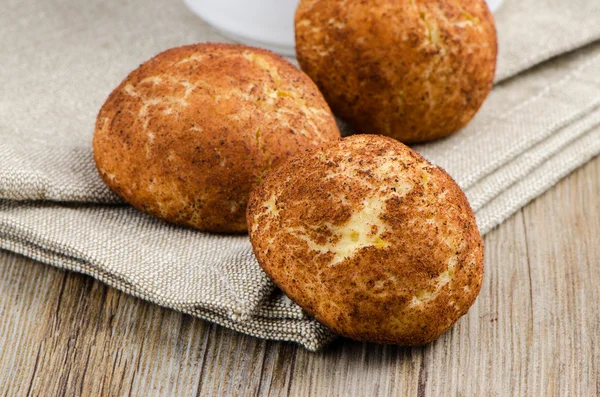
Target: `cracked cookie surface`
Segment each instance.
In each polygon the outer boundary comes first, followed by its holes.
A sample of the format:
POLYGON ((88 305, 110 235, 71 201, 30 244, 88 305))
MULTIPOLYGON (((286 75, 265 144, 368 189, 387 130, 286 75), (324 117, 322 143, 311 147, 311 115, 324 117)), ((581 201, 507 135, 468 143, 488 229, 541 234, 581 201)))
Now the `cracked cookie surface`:
POLYGON ((492 87, 496 64, 497 42, 493 17, 483 0, 400 0, 396 1, 382 0, 355 1, 339 0, 301 0, 296 13, 295 22, 297 58, 303 70, 316 82, 335 114, 345 119, 361 132, 384 134, 406 143, 426 141, 449 135, 468 123, 480 107, 492 87))
POLYGON ((315 85, 306 75, 282 58, 268 51, 239 45, 205 43, 170 49, 154 57, 132 72, 110 95, 98 115, 93 143, 95 161, 101 177, 113 191, 137 208, 165 220, 209 231, 224 232, 246 232, 245 212, 249 193, 271 169, 290 156, 339 137, 339 132, 329 108, 315 85))
POLYGON ((437 338, 468 311, 480 291, 483 273, 483 245, 472 211, 462 191, 445 171, 431 164, 406 146, 390 138, 371 135, 356 135, 339 141, 325 144, 314 151, 295 157, 274 171, 251 195, 247 216, 251 241, 260 265, 281 289, 309 313, 337 333, 357 340, 420 346, 437 338))

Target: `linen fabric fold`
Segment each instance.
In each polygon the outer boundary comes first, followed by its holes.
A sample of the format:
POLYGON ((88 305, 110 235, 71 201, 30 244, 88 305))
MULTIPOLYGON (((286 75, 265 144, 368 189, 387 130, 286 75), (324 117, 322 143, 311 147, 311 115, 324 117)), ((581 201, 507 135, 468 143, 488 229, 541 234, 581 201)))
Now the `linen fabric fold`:
MULTIPOLYGON (((130 294, 258 337, 296 342, 314 351, 335 337, 329 331, 307 315, 276 288, 256 263, 247 236, 230 236, 205 233, 170 225, 127 206, 103 185, 93 165, 91 143, 96 113, 111 90, 137 65, 168 47, 203 41, 226 41, 186 9, 181 2, 128 0, 120 2, 60 0, 23 2, 9 0, 0 14, 0 38, 3 60, 0 64, 0 188, 0 247, 58 267, 85 273, 130 294)), ((593 0, 507 0, 496 14, 500 47, 497 84, 477 116, 465 129, 447 139, 413 147, 427 158, 446 169, 465 191, 473 207, 481 232, 486 233, 580 165, 600 154, 600 42, 600 2, 593 0)))

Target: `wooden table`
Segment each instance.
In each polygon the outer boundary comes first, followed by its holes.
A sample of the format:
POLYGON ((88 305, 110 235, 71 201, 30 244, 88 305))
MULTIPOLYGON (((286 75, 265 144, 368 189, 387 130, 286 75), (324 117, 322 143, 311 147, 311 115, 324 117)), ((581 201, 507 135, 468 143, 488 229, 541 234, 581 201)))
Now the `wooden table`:
POLYGON ((341 338, 319 354, 309 352, 292 344, 259 340, 134 298, 83 275, 62 271, 7 252, 0 252, 0 389, 6 396, 27 395, 201 395, 230 396, 234 395, 395 396, 595 396, 600 395, 600 158, 595 158, 486 236, 486 273, 481 294, 467 315, 439 340, 421 349, 358 343, 341 338))

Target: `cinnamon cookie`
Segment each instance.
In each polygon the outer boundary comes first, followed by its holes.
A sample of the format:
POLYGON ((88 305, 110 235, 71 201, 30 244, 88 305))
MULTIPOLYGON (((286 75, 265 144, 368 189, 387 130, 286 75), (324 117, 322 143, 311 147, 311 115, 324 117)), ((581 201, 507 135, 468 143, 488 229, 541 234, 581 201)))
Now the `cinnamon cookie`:
POLYGON ((266 50, 237 45, 207 43, 170 49, 147 61, 134 71, 112 92, 98 115, 93 143, 95 161, 101 177, 111 189, 136 208, 168 221, 208 231, 223 232, 246 232, 245 212, 249 193, 269 171, 290 156, 339 137, 337 126, 328 106, 315 85, 306 75, 282 58, 266 50))
POLYGON ((300 0, 295 21, 297 58, 303 70, 317 83, 335 114, 345 119, 361 132, 384 134, 406 143, 432 140, 451 134, 467 124, 479 109, 492 87, 496 64, 497 42, 494 20, 484 0, 400 0, 396 1, 382 0, 353 1, 335 0, 300 0))
POLYGON ((256 257, 262 268, 287 295, 318 320, 338 334, 357 340, 408 345, 421 345, 435 340, 469 310, 481 289, 483 273, 483 245, 472 211, 463 192, 445 171, 431 164, 406 146, 390 138, 371 135, 357 135, 324 145, 314 151, 297 156, 275 170, 251 195, 247 214, 250 237, 256 257))

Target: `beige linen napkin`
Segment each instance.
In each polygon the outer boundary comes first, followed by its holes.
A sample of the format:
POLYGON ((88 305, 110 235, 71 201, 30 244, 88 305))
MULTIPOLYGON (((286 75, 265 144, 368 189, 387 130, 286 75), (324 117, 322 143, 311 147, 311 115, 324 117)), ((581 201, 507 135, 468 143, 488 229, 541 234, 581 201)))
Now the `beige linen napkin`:
MULTIPOLYGON (((0 246, 55 266, 86 273, 130 294, 259 337, 299 342, 309 349, 317 349, 334 337, 324 328, 306 316, 301 309, 282 295, 258 267, 246 236, 226 236, 203 233, 163 223, 122 204, 100 181, 93 166, 90 144, 96 113, 111 89, 134 67, 163 49, 183 44, 224 39, 184 8, 180 1, 93 1, 59 0, 23 2, 8 0, 0 8, 0 246)), ((482 233, 486 233, 544 190, 600 152, 600 44, 592 43, 600 37, 600 2, 596 0, 507 0, 496 15, 501 45, 496 87, 471 125, 448 139, 414 147, 424 156, 447 169, 466 192, 473 207, 482 233), (548 59, 575 49, 570 54, 548 59)))

